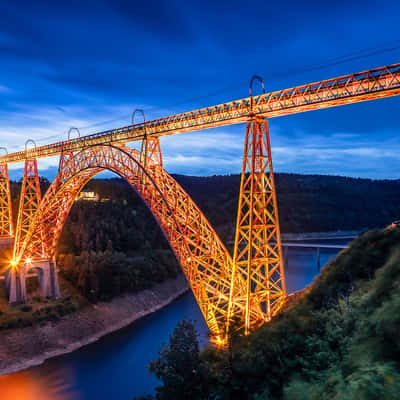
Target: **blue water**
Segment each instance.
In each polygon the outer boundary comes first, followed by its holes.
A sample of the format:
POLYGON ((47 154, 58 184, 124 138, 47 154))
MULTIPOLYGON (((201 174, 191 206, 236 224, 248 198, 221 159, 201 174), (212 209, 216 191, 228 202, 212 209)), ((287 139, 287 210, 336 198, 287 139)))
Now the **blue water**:
MULTIPOLYGON (((46 361, 43 365, 21 372, 0 377, 0 400, 111 400, 130 400, 135 396, 152 392, 158 381, 148 373, 147 364, 156 357, 162 344, 168 342, 169 336, 178 322, 184 318, 195 320, 202 344, 207 344, 207 328, 193 295, 189 292, 163 309, 115 333, 109 335, 95 343, 69 354, 46 361)), ((315 249, 295 249, 291 248, 288 257, 288 267, 285 272, 287 291, 291 292, 301 289, 310 283, 318 273, 315 249)), ((321 251, 320 260, 322 266, 336 254, 335 250, 321 251)))

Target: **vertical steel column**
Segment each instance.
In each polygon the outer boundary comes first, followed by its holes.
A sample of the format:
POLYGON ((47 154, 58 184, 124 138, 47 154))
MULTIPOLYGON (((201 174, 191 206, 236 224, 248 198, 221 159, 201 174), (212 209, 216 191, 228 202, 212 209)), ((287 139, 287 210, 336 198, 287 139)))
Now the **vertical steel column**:
POLYGON ((234 270, 232 284, 236 279, 235 273, 239 275, 246 281, 245 293, 238 293, 233 286, 231 300, 233 304, 241 304, 244 314, 241 319, 244 325, 246 335, 253 328, 267 321, 281 309, 285 295, 285 288, 278 214, 267 121, 253 117, 247 124, 238 209, 234 251, 234 270))
POLYGON ((14 246, 13 259, 18 262, 19 254, 24 242, 25 238, 29 231, 30 225, 40 205, 41 197, 40 187, 37 164, 37 159, 27 159, 25 162, 23 179, 20 199, 18 219, 14 246))
MULTIPOLYGON (((13 251, 13 258, 9 273, 9 303, 18 303, 25 302, 27 298, 25 277, 27 269, 27 264, 30 264, 31 260, 20 260, 20 253, 24 243, 25 238, 29 231, 30 226, 40 205, 41 197, 37 163, 36 159, 31 159, 27 158, 25 162, 24 173, 21 190, 18 218, 13 251)), ((25 147, 27 152, 27 145, 30 140, 27 140, 25 147)))
POLYGON ((12 208, 10 186, 9 182, 8 165, 6 164, 0 164, 0 238, 10 238, 14 236, 14 232, 12 216, 12 208))
MULTIPOLYGON (((59 180, 57 187, 62 184, 63 179, 65 172, 65 167, 68 162, 73 156, 74 155, 73 151, 64 151, 63 147, 60 157, 58 171, 57 179, 59 180)), ((71 139, 70 138, 71 131, 76 131, 78 134, 78 138, 80 138, 80 133, 79 129, 75 127, 71 127, 68 131, 67 136, 68 134, 68 143, 71 139)))
MULTIPOLYGON (((143 118, 143 127, 144 135, 141 146, 140 162, 144 170, 152 175, 157 176, 155 169, 159 167, 162 168, 163 166, 161 150, 160 145, 159 138, 154 136, 148 137, 146 130, 146 120, 144 112, 142 109, 136 109, 132 115, 132 125, 134 130, 135 128, 134 120, 136 113, 140 113, 143 118)), ((146 184, 145 179, 145 174, 142 173, 140 179, 143 188, 146 184)))
POLYGON ((161 150, 160 145, 159 138, 155 137, 146 138, 143 142, 145 142, 143 147, 142 143, 142 149, 143 165, 145 169, 149 168, 162 167, 163 166, 161 150))
MULTIPOLYGON (((21 261, 25 264, 25 260, 20 260, 20 254, 23 247, 25 238, 34 219, 36 213, 39 208, 41 199, 39 176, 37 164, 37 160, 33 158, 29 158, 28 153, 27 146, 30 141, 36 146, 36 143, 32 140, 28 140, 25 144, 25 150, 27 154, 27 157, 25 161, 24 174, 22 181, 21 193, 19 203, 17 227, 15 234, 13 257, 13 261, 18 263, 18 268, 21 261)), ((37 235, 29 241, 39 241, 41 244, 41 252, 40 256, 44 257, 43 250, 43 242, 42 238, 43 232, 40 230, 36 230, 37 235)))

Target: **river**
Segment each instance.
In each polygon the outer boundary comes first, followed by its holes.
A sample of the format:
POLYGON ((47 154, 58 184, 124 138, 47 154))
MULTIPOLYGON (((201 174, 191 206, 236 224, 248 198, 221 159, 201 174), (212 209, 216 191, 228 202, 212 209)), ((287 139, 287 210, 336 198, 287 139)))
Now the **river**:
MULTIPOLYGON (((158 381, 148 373, 147 366, 150 360, 155 358, 162 344, 168 342, 169 336, 178 322, 184 318, 195 320, 202 345, 207 344, 207 328, 193 295, 188 292, 165 308, 134 323, 128 327, 107 336, 96 342, 74 352, 48 360, 42 365, 21 372, 0 376, 0 400, 7 400, 123 400, 131 400, 135 396, 153 392, 158 381)), ((285 272, 287 289, 289 293, 303 288, 310 283, 318 273, 315 250, 290 248, 288 259, 288 267, 285 272)), ((320 263, 323 265, 336 254, 336 250, 321 250, 320 263)))

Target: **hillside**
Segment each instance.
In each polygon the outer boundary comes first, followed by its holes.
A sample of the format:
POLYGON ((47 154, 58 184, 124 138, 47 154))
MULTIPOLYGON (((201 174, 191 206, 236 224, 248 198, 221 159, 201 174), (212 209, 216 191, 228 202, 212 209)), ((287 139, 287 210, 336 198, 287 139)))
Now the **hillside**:
MULTIPOLYGON (((394 220, 400 218, 400 180, 374 180, 322 175, 308 175, 276 173, 275 177, 281 230, 284 233, 307 232, 321 232, 341 230, 359 230, 376 228, 385 226, 394 220)), ((239 189, 240 175, 235 175, 200 177, 174 175, 179 183, 185 188, 202 210, 224 240, 232 240, 233 236, 239 189)))
MULTIPOLYGON (((323 175, 305 175, 297 174, 275 173, 281 231, 285 233, 308 232, 321 232, 341 230, 358 230, 378 228, 386 225, 395 220, 400 218, 400 180, 376 180, 323 175)), ((194 200, 221 236, 223 240, 228 241, 232 239, 235 225, 240 179, 240 175, 218 175, 203 177, 180 175, 173 175, 194 200)), ((127 183, 117 177, 113 179, 94 179, 88 183, 87 188, 95 191, 102 197, 108 197, 112 200, 124 199, 130 203, 138 200, 133 200, 132 191, 127 183)), ((19 183, 12 182, 11 185, 15 220, 18 207, 19 183)), ((49 183, 45 178, 41 178, 42 191, 46 189, 49 183)))
POLYGON ((150 369, 164 384, 157 389, 157 399, 193 399, 314 400, 360 400, 377 399, 394 400, 399 398, 400 388, 400 285, 400 228, 393 228, 388 230, 370 231, 354 241, 352 245, 322 270, 321 274, 292 307, 247 337, 231 336, 232 346, 224 351, 209 347, 200 355, 190 324, 184 323, 177 327, 169 346, 162 349, 159 359, 152 362, 150 369), (186 349, 192 349, 189 357, 186 349))
MULTIPOLYGON (((75 288, 89 301, 107 300, 126 292, 136 292, 176 276, 181 270, 168 244, 147 208, 126 182, 120 179, 95 179, 88 183, 87 190, 95 191, 102 199, 107 198, 107 202, 76 202, 64 228, 58 248, 58 264, 65 293, 69 292, 69 285, 75 288)), ((281 228, 283 232, 301 232, 372 228, 383 226, 400 217, 400 183, 396 181, 377 181, 327 176, 318 176, 287 174, 276 174, 281 228)), ((177 179, 204 212, 229 248, 233 239, 239 182, 239 175, 202 177, 196 177, 177 175, 177 179)), ((15 219, 18 206, 19 183, 13 182, 11 186, 15 219)), ((57 305, 61 310, 58 315, 78 307, 82 300, 78 299, 73 304, 57 305)), ((12 320, 27 320, 28 312, 22 312, 12 320)), ((41 179, 42 191, 46 189, 49 183, 46 179, 41 179)), ((7 326, 10 317, 5 313, 1 318, 6 321, 2 326, 7 326)), ((29 285, 32 298, 38 287, 29 285)), ((32 304, 32 313, 36 312, 36 305, 32 304)))

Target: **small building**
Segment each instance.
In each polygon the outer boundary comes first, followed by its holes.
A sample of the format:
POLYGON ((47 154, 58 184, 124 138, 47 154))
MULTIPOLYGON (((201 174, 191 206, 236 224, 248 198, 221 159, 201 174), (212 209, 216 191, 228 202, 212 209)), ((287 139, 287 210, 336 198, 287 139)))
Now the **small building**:
POLYGON ((99 196, 97 193, 89 191, 82 191, 77 198, 76 201, 80 200, 89 201, 99 201, 99 196))

